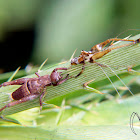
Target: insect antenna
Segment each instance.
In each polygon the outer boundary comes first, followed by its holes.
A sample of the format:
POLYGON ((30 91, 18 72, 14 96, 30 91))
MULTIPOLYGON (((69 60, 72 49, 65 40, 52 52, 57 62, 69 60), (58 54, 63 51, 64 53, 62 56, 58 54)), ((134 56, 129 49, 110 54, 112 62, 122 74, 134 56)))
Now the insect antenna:
POLYGON ((126 88, 127 86, 127 89, 131 94, 133 97, 134 95, 130 89, 128 87, 122 80, 115 72, 113 69, 110 69, 112 68, 107 65, 108 67, 115 75, 121 82, 126 88))
MULTIPOLYGON (((111 71, 111 73, 112 71, 115 75, 127 89, 130 93, 130 94, 134 96, 134 95, 130 89, 128 87, 123 81, 115 72, 111 67, 105 64, 111 71)), ((102 70, 111 83, 114 88, 120 97, 122 96, 120 94, 113 83, 107 74, 100 65, 99 66, 102 70)))
POLYGON ((98 65, 102 70, 108 79, 111 83, 114 88, 120 97, 121 99, 121 96, 119 92, 109 77, 102 67, 99 65, 98 65))
POLYGON ((128 29, 118 34, 116 37, 117 38, 121 35, 125 33, 125 32, 132 31, 139 31, 140 29, 128 29))

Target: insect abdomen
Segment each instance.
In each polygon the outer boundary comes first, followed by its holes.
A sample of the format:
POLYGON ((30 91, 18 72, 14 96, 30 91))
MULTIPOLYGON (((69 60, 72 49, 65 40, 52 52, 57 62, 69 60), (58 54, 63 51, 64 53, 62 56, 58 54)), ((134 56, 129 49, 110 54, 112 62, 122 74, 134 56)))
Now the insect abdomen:
POLYGON ((28 90, 27 83, 24 83, 22 86, 12 93, 12 97, 14 100, 18 100, 26 96, 30 95, 30 91, 28 90))

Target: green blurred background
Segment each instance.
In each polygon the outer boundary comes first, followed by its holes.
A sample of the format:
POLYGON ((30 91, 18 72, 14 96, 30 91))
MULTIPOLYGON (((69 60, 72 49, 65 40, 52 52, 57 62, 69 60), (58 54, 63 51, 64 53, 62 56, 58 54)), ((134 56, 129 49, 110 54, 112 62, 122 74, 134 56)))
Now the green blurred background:
MULTIPOLYGON (((118 37, 123 38, 129 35, 140 34, 139 28, 140 19, 139 17, 140 7, 139 9, 140 1, 138 0, 126 0, 128 1, 120 0, 0 0, 0 47, 1 51, 0 60, 0 73, 5 72, 12 71, 21 66, 22 69, 26 67, 29 63, 40 66, 43 61, 48 58, 47 64, 53 64, 69 59, 73 53, 75 49, 78 49, 75 56, 79 56, 81 50, 90 50, 91 47, 97 43, 103 42, 106 39, 115 37, 124 31, 125 32, 118 37), (126 31, 127 29, 138 29, 136 30, 132 30, 126 31)), ((24 138, 33 139, 47 139, 47 136, 58 139, 62 137, 70 139, 70 136, 77 140, 80 135, 82 139, 86 136, 101 137, 99 136, 110 138, 109 137, 121 138, 125 137, 125 139, 134 138, 134 136, 129 127, 130 113, 134 111, 138 112, 140 101, 139 88, 140 81, 138 75, 134 77, 129 75, 130 76, 122 80, 130 87, 136 96, 127 96, 125 90, 120 90, 120 94, 124 97, 120 99, 108 79, 103 80, 96 83, 91 86, 110 94, 100 95, 91 93, 84 90, 78 91, 62 96, 55 98, 48 102, 62 107, 50 110, 44 105, 40 115, 39 112, 39 108, 35 108, 14 114, 11 115, 14 120, 18 120, 24 126, 20 127, 15 124, 11 124, 0 119, 0 139, 9 137, 10 140, 14 139, 26 139, 24 138), (66 107, 61 100, 66 99, 66 107), (122 127, 122 125, 127 125, 128 127, 122 127), (25 127, 27 126, 31 126, 33 128, 25 127), (51 130, 53 126, 54 130, 50 131, 51 130), (6 127, 4 126, 11 126, 12 127, 6 127), (121 125, 118 127, 115 125, 121 125)), ((110 78, 119 90, 119 82, 114 78, 110 78)), ((1 74, 0 78, 5 81, 10 77, 9 75, 4 79, 1 74)), ((22 76, 27 74, 22 71, 22 76)), ((136 117, 135 122, 139 122, 136 117)), ((140 132, 138 129, 139 135, 140 137, 140 132)), ((138 123, 135 125, 140 126, 138 123)))
MULTIPOLYGON (((139 26, 140 19, 139 16, 139 9, 140 1, 136 0, 129 0, 125 1, 119 0, 50 0, 11 0, 0 0, 0 40, 1 56, 0 54, 1 63, 0 65, 1 71, 8 71, 15 70, 19 66, 25 67, 30 62, 34 65, 38 64, 39 66, 46 58, 50 58, 47 63, 54 63, 66 60, 68 60, 76 48, 78 48, 76 55, 77 56, 79 55, 81 50, 89 50, 92 46, 109 38, 112 38, 116 36, 120 33, 128 29, 140 29, 139 26)), ((139 33, 139 31, 132 30, 134 31, 128 31, 121 35, 122 38, 132 34, 134 35, 139 33)))

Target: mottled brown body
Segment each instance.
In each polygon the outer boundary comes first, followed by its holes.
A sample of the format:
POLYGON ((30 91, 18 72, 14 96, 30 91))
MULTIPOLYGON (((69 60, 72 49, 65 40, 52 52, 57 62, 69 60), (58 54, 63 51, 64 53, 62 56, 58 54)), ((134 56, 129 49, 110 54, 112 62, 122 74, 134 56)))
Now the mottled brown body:
POLYGON ((68 77, 68 75, 63 79, 64 78, 60 75, 61 73, 62 72, 57 72, 57 70, 67 70, 67 68, 57 68, 52 71, 51 75, 39 76, 39 74, 38 73, 34 73, 39 77, 35 78, 23 78, 15 80, 10 82, 6 82, 0 85, 0 87, 4 86, 13 85, 21 85, 21 87, 20 87, 11 94, 11 95, 14 101, 15 99, 16 101, 9 103, 2 108, 0 110, 1 111, 7 107, 13 106, 17 104, 22 103, 27 101, 32 100, 40 96, 39 102, 40 100, 40 105, 42 108, 42 99, 46 91, 46 87, 51 85, 56 86, 63 83, 64 82, 70 78, 72 77, 68 77))
POLYGON ((14 100, 18 100, 29 95, 35 93, 33 94, 38 94, 42 93, 42 92, 44 88, 44 87, 52 85, 51 84, 51 82, 50 75, 44 75, 46 76, 42 76, 38 78, 21 79, 25 81, 26 82, 22 84, 22 86, 12 93, 12 97, 14 100))

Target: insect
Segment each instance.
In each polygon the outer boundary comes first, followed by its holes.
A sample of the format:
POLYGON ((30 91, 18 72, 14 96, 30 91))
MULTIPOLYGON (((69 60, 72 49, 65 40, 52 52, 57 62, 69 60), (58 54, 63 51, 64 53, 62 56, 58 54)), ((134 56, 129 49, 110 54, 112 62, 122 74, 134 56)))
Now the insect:
POLYGON ((79 57, 74 57, 76 58, 71 59, 71 65, 83 64, 81 72, 77 75, 74 77, 77 77, 82 74, 85 68, 85 62, 95 63, 100 66, 106 67, 106 66, 95 61, 96 60, 102 57, 112 51, 112 50, 127 46, 134 45, 132 44, 140 43, 140 39, 134 40, 122 39, 116 38, 113 38, 109 39, 105 41, 95 45, 95 46, 92 47, 90 51, 83 51, 82 49, 81 53, 79 57), (115 41, 127 41, 132 42, 127 44, 126 44, 112 48, 108 48, 113 44, 110 42, 114 42, 115 41), (104 49, 103 48, 108 44, 110 43, 112 44, 111 45, 104 49))
POLYGON ((55 68, 50 75, 48 75, 40 76, 36 71, 37 78, 23 78, 8 82, 4 82, 4 83, 0 85, 0 87, 4 86, 13 85, 23 85, 20 87, 11 94, 12 98, 14 101, 9 103, 0 109, 0 112, 4 109, 8 107, 10 107, 27 101, 32 100, 40 96, 39 101, 40 105, 40 109, 42 109, 42 99, 44 96, 46 91, 46 87, 51 85, 56 86, 63 83, 64 82, 73 77, 69 77, 69 74, 68 73, 64 79, 61 75, 62 72, 57 72, 57 70, 67 70, 67 68, 55 68))

